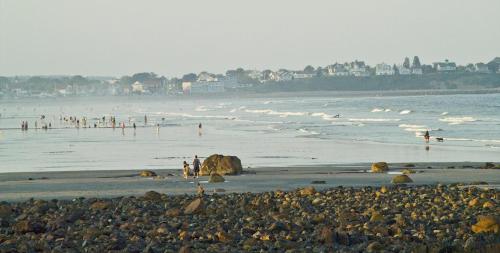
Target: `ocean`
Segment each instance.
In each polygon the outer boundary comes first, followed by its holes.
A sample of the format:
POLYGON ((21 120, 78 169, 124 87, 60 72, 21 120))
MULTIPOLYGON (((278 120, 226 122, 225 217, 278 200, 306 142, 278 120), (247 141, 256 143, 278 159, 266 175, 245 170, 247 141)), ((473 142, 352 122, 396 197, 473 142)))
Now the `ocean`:
POLYGON ((380 96, 369 94, 336 96, 334 92, 308 96, 291 93, 287 96, 260 95, 225 98, 177 97, 102 97, 1 99, 0 106, 0 173, 11 172, 98 170, 181 169, 183 160, 191 163, 195 155, 206 157, 212 154, 236 155, 241 159, 244 167, 297 166, 385 161, 390 162, 500 162, 500 94, 422 95, 404 95, 380 96), (89 127, 77 126, 63 119, 71 116, 80 119, 85 116, 89 127), (428 129, 432 138, 429 144, 424 143, 423 134, 428 129), (21 121, 28 121, 29 127, 27 131, 21 131, 21 121), (111 128, 110 116, 116 117, 116 129, 111 128), (42 125, 51 123, 51 129, 39 129, 42 125), (123 130, 118 126, 123 121, 127 127, 123 130), (436 141, 436 137, 444 138, 443 142, 436 141), (134 122, 138 128, 131 128, 134 122))

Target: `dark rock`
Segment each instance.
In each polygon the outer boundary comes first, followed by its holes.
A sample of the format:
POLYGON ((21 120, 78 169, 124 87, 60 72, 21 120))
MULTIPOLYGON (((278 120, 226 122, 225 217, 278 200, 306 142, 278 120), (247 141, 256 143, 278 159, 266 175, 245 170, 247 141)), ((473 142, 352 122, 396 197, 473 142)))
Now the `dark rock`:
POLYGON ((200 175, 207 176, 213 173, 216 173, 220 175, 236 175, 242 173, 242 167, 241 162, 239 158, 235 156, 227 156, 214 154, 210 156, 204 160, 200 170, 200 175))

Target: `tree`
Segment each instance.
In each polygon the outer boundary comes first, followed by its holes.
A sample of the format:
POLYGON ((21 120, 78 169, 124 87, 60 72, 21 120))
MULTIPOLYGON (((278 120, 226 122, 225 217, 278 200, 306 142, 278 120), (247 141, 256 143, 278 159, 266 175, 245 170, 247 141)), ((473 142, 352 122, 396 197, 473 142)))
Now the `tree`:
POLYGON ((138 81, 139 82, 146 82, 144 81, 154 79, 158 76, 155 73, 151 72, 144 72, 142 73, 137 73, 132 76, 132 81, 134 82, 138 81))
POLYGON ((311 65, 307 65, 304 69, 304 73, 309 74, 314 74, 315 72, 314 66, 313 68, 311 65))
POLYGON ((395 64, 393 64, 393 70, 395 75, 399 75, 399 70, 395 64))
POLYGON ((182 80, 182 81, 187 82, 193 82, 197 80, 197 75, 194 73, 191 73, 183 75, 182 80))
POLYGON ((414 68, 421 68, 421 64, 418 56, 414 56, 412 66, 414 68))
POLYGON ((410 61, 408 57, 405 57, 404 64, 403 62, 403 67, 408 68, 409 70, 410 66, 410 61))

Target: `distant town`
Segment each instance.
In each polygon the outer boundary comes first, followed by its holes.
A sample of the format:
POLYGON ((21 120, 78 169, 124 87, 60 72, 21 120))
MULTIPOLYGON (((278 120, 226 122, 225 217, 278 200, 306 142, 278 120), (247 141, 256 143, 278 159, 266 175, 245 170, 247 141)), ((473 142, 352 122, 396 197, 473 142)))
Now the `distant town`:
POLYGON ((414 56, 411 60, 408 56, 400 63, 391 64, 381 63, 371 66, 362 61, 355 61, 343 63, 336 63, 322 67, 307 66, 301 70, 290 70, 286 69, 272 70, 247 70, 240 68, 228 71, 224 74, 217 74, 205 72, 184 74, 184 76, 169 78, 152 73, 137 73, 130 76, 115 77, 69 76, 0 76, 0 97, 53 97, 76 96, 125 96, 148 95, 186 95, 231 92, 254 92, 332 90, 396 90, 484 88, 500 88, 500 56, 486 63, 472 63, 465 65, 458 65, 454 62, 446 59, 440 62, 435 62, 431 64, 422 64, 418 56, 414 56))

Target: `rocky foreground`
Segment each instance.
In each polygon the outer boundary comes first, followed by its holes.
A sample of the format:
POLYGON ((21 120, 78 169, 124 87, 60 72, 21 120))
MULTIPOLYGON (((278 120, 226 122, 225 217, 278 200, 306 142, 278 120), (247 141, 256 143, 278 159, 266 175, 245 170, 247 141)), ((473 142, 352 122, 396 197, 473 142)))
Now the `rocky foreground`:
POLYGON ((170 196, 151 191, 140 197, 125 197, 110 199, 85 199, 44 201, 35 200, 18 203, 0 203, 0 252, 238 252, 242 251, 259 252, 492 252, 500 252, 499 215, 500 191, 475 188, 462 188, 457 185, 437 185, 431 186, 408 186, 349 188, 334 188, 318 192, 310 187, 291 192, 270 192, 254 194, 217 194, 201 196, 184 195, 170 196))

